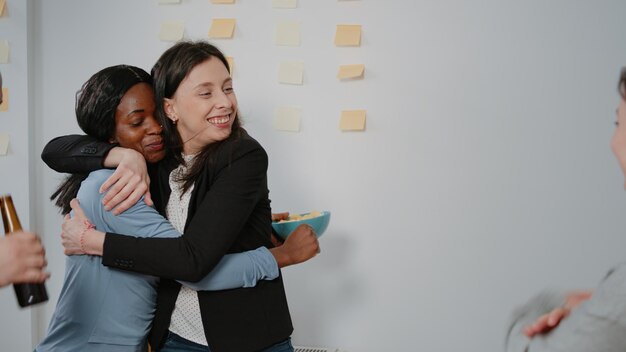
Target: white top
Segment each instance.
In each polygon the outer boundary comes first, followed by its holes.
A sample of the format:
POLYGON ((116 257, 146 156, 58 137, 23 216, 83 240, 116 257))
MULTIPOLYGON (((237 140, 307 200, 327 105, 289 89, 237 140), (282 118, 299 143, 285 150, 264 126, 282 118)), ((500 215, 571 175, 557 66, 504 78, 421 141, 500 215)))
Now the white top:
MULTIPOLYGON (((204 331, 200 310, 198 296, 196 291, 185 286, 182 286, 179 292, 171 318, 169 330, 178 335, 190 341, 203 345, 208 346, 204 331)), ((182 195, 182 183, 175 180, 177 176, 183 174, 187 169, 185 165, 181 165, 171 172, 169 178, 169 183, 171 190, 171 194, 166 209, 166 215, 168 219, 179 232, 183 233, 187 218, 189 202, 194 186, 192 185, 189 190, 182 195)), ((189 164, 193 159, 195 155, 184 155, 185 164, 189 164)))

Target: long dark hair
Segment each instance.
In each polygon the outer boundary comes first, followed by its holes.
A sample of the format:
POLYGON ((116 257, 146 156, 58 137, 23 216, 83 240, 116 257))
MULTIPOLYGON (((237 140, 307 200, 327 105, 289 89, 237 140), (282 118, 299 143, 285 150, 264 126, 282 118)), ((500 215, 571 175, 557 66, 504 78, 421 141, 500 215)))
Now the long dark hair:
MULTIPOLYGON (((167 117, 163 103, 165 98, 172 98, 180 84, 193 68, 204 62, 215 58, 221 61, 230 73, 230 68, 224 54, 216 47, 204 41, 183 41, 177 43, 162 54, 153 67, 151 72, 154 82, 156 105, 156 113, 159 123, 163 125, 163 137, 168 147, 166 157, 166 162, 171 163, 170 167, 184 163, 182 155, 183 143, 174 123, 167 117)), ((186 174, 181 176, 179 181, 183 182, 183 193, 187 191, 199 177, 205 165, 212 163, 215 152, 223 143, 239 138, 241 133, 241 124, 237 113, 229 137, 224 140, 207 145, 194 159, 186 174)))
MULTIPOLYGON (((75 112, 78 124, 86 134, 100 141, 109 143, 115 133, 115 112, 123 96, 130 88, 139 83, 152 84, 151 76, 143 69, 127 65, 118 65, 105 68, 92 76, 76 94, 75 112)), ((76 197, 82 181, 86 178, 88 174, 72 174, 63 181, 55 192, 50 197, 61 210, 62 214, 68 214, 71 210, 69 204, 72 198, 76 197)))

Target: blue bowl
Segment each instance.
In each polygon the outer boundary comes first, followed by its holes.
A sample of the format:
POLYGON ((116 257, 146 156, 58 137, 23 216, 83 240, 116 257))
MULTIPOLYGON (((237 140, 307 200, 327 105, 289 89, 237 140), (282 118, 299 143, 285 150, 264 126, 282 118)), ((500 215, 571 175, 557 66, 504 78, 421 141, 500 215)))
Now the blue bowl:
MULTIPOLYGON (((324 233, 328 226, 330 219, 331 212, 327 211, 322 211, 320 216, 315 217, 307 219, 298 220, 281 222, 272 222, 272 226, 276 234, 284 240, 292 232, 301 224, 307 224, 311 226, 315 232, 318 238, 324 233)), ((310 213, 299 214, 300 216, 304 216, 310 213)))

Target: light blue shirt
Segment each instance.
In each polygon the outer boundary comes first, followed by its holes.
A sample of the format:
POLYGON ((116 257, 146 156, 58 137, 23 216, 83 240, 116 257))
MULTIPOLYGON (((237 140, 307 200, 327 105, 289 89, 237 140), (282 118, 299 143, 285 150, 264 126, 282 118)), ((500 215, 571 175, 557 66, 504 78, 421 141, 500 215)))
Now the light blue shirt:
MULTIPOLYGON (((158 278, 109 268, 102 265, 101 256, 67 256, 64 282, 57 305, 49 326, 47 335, 35 351, 59 351, 66 352, 103 351, 112 352, 145 351, 145 338, 150 328, 156 307, 156 302, 158 278)), ((98 170, 90 174, 80 187, 78 198, 85 214, 100 231, 134 235, 140 237, 177 237, 181 236, 166 219, 142 200, 125 212, 116 216, 105 210, 102 204, 102 196, 98 191, 102 183, 112 174, 114 170, 98 170)), ((197 283, 180 282, 196 290, 219 290, 255 286, 258 280, 278 278, 279 272, 275 259, 265 247, 256 250, 224 256, 211 273, 197 283)))

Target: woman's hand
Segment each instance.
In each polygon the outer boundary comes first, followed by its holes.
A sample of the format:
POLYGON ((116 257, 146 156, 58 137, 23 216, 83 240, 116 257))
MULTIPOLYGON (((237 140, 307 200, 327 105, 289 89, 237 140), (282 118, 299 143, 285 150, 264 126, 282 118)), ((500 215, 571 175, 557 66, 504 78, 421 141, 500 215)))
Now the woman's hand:
POLYGON ((66 214, 62 226, 61 241, 64 248, 64 254, 69 255, 82 255, 86 254, 95 255, 102 255, 102 251, 105 234, 99 231, 94 230, 94 227, 84 213, 77 199, 73 199, 69 204, 74 212, 73 218, 66 214))
POLYGON ((591 298, 592 291, 573 291, 567 295, 565 303, 562 307, 556 308, 550 312, 541 316, 532 324, 524 328, 524 333, 527 337, 531 338, 538 334, 543 334, 548 332, 555 328, 558 324, 570 314, 571 310, 575 308, 583 302, 591 298))
POLYGON ((301 224, 289 235, 282 245, 269 250, 274 256, 280 268, 300 263, 309 260, 320 252, 319 242, 316 235, 311 226, 305 224, 301 224))
MULTIPOLYGON (((281 213, 273 213, 271 214, 272 222, 275 222, 283 220, 287 220, 289 216, 289 212, 283 212, 281 213)), ((284 241, 273 233, 271 233, 271 241, 274 246, 277 247, 282 245, 284 241)))
POLYGON ((145 160, 142 154, 132 149, 116 147, 111 150, 105 160, 105 166, 110 167, 117 167, 116 171, 103 183, 100 189, 100 193, 107 192, 103 199, 103 203, 107 211, 113 209, 113 214, 118 215, 133 206, 143 196, 147 205, 152 206, 153 204, 150 192, 150 181, 145 160))

